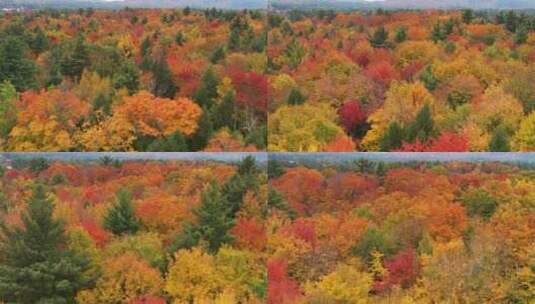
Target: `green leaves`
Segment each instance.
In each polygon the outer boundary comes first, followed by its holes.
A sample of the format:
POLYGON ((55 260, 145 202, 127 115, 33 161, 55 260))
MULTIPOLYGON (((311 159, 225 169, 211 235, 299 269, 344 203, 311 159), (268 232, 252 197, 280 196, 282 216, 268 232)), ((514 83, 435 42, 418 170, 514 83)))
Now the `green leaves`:
POLYGON ((104 218, 104 227, 116 235, 129 234, 135 234, 139 229, 141 225, 140 220, 136 217, 132 203, 131 193, 127 190, 123 189, 117 193, 117 200, 114 206, 109 210, 107 214, 104 218))

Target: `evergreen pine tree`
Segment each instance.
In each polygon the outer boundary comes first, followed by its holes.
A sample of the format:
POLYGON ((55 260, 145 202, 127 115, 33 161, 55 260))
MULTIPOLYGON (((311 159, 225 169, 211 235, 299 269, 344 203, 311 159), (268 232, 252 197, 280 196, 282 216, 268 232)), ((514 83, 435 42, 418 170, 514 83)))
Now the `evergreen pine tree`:
POLYGON ((386 47, 386 43, 389 35, 388 31, 386 30, 384 26, 380 26, 374 33, 370 39, 369 40, 369 41, 373 47, 378 48, 382 47, 386 47))
POLYGON ((207 250, 211 253, 216 253, 221 246, 233 240, 233 238, 228 232, 234 225, 234 219, 230 216, 228 208, 228 202, 214 181, 203 192, 200 207, 194 210, 194 213, 197 217, 198 221, 196 226, 191 228, 188 233, 191 240, 206 241, 207 250))
POLYGON ((182 31, 179 31, 175 36, 175 43, 180 46, 184 46, 183 45, 185 42, 185 37, 182 31))
POLYGON ((75 297, 78 291, 91 285, 92 279, 84 275, 89 267, 89 263, 86 257, 77 255, 65 248, 66 244, 63 222, 53 218, 53 203, 47 196, 43 187, 39 185, 33 189, 33 194, 29 200, 27 210, 22 216, 22 227, 9 227, 2 223, 0 225, 2 240, 0 247, 0 299, 7 303, 20 303, 24 304, 37 303, 75 303, 75 297))
POLYGON ((153 63, 151 68, 154 79, 154 86, 152 92, 155 96, 173 99, 177 92, 178 88, 175 83, 171 72, 167 62, 164 55, 162 58, 154 62, 153 63))
POLYGON ((233 28, 235 29, 232 29, 229 35, 228 41, 227 45, 229 50, 234 51, 238 51, 240 48, 241 43, 240 30, 237 28, 233 28))
POLYGON ((219 46, 219 47, 215 49, 210 58, 211 63, 213 64, 217 64, 217 63, 225 58, 225 50, 224 46, 219 46))
POLYGON ((138 91, 139 87, 139 83, 140 73, 139 69, 135 63, 127 59, 121 66, 119 72, 114 75, 115 76, 114 81, 116 90, 123 87, 127 89, 129 94, 134 94, 138 91))
POLYGON ((396 29, 395 37, 395 41, 398 43, 401 43, 407 40, 407 28, 403 26, 396 29))
POLYGON ((76 40, 72 51, 67 57, 63 59, 61 67, 62 69, 62 74, 68 76, 72 78, 76 81, 79 80, 85 68, 90 65, 89 58, 89 51, 87 46, 84 40, 83 36, 79 36, 76 40))
POLYGON ((435 135, 435 128, 430 109, 429 105, 426 103, 418 113, 416 117, 414 122, 408 127, 407 134, 407 139, 409 142, 413 142, 418 139, 420 142, 425 143, 432 137, 435 135))
POLYGON ((215 99, 218 95, 217 91, 217 87, 219 84, 219 80, 210 66, 203 74, 201 81, 201 84, 194 96, 194 100, 202 107, 206 107, 206 108, 210 109, 214 103, 215 99))
POLYGON ((191 151, 199 151, 205 148, 208 142, 212 135, 214 130, 211 115, 209 110, 203 107, 203 112, 199 120, 199 123, 197 131, 189 140, 189 146, 191 149, 191 151))
POLYGON ((131 195, 129 191, 123 189, 118 192, 116 196, 117 200, 114 206, 107 213, 104 218, 104 227, 111 232, 116 235, 128 234, 132 234, 136 233, 139 229, 141 224, 139 219, 135 216, 134 210, 131 199, 131 195))
POLYGON ((433 69, 429 64, 423 71, 420 75, 420 79, 423 83, 426 88, 430 91, 434 91, 437 88, 438 84, 438 80, 433 73, 433 69))
POLYGON ((249 190, 256 190, 258 186, 258 173, 260 172, 256 164, 255 160, 252 156, 248 156, 239 164, 238 171, 235 175, 230 178, 228 182, 223 185, 222 191, 228 203, 228 209, 231 216, 234 217, 235 213, 240 209, 245 193, 249 190))
POLYGON ((48 48, 49 44, 48 38, 47 38, 45 34, 40 27, 37 27, 35 31, 35 35, 32 41, 31 42, 30 46, 33 52, 37 54, 41 54, 42 53, 48 48))
POLYGON ((436 43, 437 43, 446 39, 446 36, 442 28, 442 26, 440 22, 436 22, 434 26, 431 33, 431 40, 436 43))
POLYGON ((489 151, 494 152, 510 152, 509 138, 508 134, 504 127, 500 126, 499 126, 495 129, 489 144, 489 151))
POLYGON ((147 147, 146 151, 153 152, 184 152, 189 151, 187 143, 184 137, 180 131, 176 131, 176 132, 167 137, 161 138, 155 140, 147 147))
POLYGON ((268 168, 267 173, 268 171, 268 177, 271 179, 276 178, 284 174, 285 172, 285 170, 283 166, 279 161, 275 160, 268 160, 268 168))
POLYGON ((34 75, 37 70, 35 63, 31 60, 25 57, 27 45, 20 37, 8 36, 0 45, 0 82, 8 81, 19 91, 23 91, 35 87, 37 83, 34 75))
POLYGON ((464 23, 469 24, 471 23, 474 18, 474 15, 473 10, 469 9, 465 9, 467 10, 463 10, 462 15, 462 19, 464 23))
POLYGON ((5 82, 0 82, 0 141, 4 140, 4 142, 7 141, 9 134, 17 122, 17 114, 18 110, 15 104, 15 100, 18 96, 17 92, 14 86, 8 81, 3 81, 5 82))
POLYGON ((269 189, 269 191, 267 203, 264 210, 263 211, 264 216, 267 216, 270 210, 277 209, 278 209, 286 213, 290 219, 294 219, 297 215, 296 211, 292 209, 286 201, 285 201, 283 196, 277 191, 273 189, 269 189))
POLYGON ((379 145, 380 151, 384 152, 388 152, 396 149, 401 147, 404 136, 404 131, 402 127, 399 123, 394 121, 390 123, 385 133, 381 139, 379 145))
POLYGON ((304 95, 302 94, 298 88, 292 88, 288 98, 287 103, 291 105, 299 105, 304 103, 306 99, 304 95))
POLYGON ((219 129, 224 127, 228 127, 232 131, 236 130, 235 115, 235 100, 233 92, 228 92, 224 97, 222 101, 215 107, 214 116, 214 129, 219 129))
POLYGON ((525 26, 519 26, 516 31, 515 34, 514 38, 514 42, 518 45, 526 43, 528 39, 528 32, 525 26))
POLYGON ((258 125, 253 129, 247 133, 244 140, 247 145, 254 145, 259 149, 264 149, 267 145, 267 123, 263 123, 258 125))
POLYGON ((60 47, 55 46, 51 49, 49 53, 48 60, 50 63, 49 71, 45 83, 47 87, 59 85, 63 80, 62 67, 63 57, 63 53, 60 47))

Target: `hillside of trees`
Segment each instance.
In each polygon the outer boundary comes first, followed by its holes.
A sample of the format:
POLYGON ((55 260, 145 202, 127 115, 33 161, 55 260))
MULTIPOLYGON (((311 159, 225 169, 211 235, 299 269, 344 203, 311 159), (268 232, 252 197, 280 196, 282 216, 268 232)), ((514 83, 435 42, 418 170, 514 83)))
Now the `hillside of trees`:
POLYGON ((494 151, 535 151, 535 16, 516 11, 394 11, 377 10, 372 12, 313 10, 308 11, 282 11, 268 15, 269 34, 268 53, 269 101, 268 150, 273 151, 419 151, 427 152, 494 151))
POLYGON ((254 151, 266 149, 266 137, 267 79, 264 74, 267 62, 265 53, 267 33, 264 11, 248 11, 196 10, 185 9, 126 9, 117 11, 88 9, 72 10, 47 10, 4 13, 0 14, 0 150, 7 151, 254 151))

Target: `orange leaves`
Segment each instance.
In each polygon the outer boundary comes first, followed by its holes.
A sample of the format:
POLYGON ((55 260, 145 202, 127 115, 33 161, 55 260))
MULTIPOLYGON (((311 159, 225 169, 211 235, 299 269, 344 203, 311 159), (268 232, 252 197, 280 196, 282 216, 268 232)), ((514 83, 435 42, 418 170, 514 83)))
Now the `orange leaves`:
POLYGON ((166 136, 178 131, 187 136, 192 135, 197 129, 197 122, 202 113, 200 107, 187 98, 181 98, 174 100, 163 98, 158 98, 145 91, 142 91, 135 95, 130 97, 125 97, 123 101, 115 110, 116 115, 124 115, 127 119, 135 128, 138 133, 155 137, 166 136))
POLYGON ((181 229, 182 223, 191 216, 190 211, 191 205, 188 204, 183 200, 171 195, 164 193, 155 193, 154 195, 138 202, 136 208, 136 214, 147 228, 170 237, 174 233, 178 233, 181 229))
POLYGON ((261 251, 265 248, 267 240, 266 231, 265 225, 254 218, 239 218, 235 226, 231 230, 231 234, 235 236, 238 244, 246 248, 256 251, 261 251))
POLYGON ((287 270, 287 263, 281 260, 269 260, 267 264, 268 281, 267 296, 267 304, 290 304, 295 303, 302 295, 299 289, 299 286, 297 282, 288 277, 287 270))
POLYGON ((17 151, 67 151, 74 147, 75 144, 72 137, 74 133, 76 125, 85 116, 89 113, 89 104, 82 101, 76 97, 73 93, 63 91, 59 89, 53 89, 49 91, 33 92, 28 92, 23 94, 20 101, 17 105, 19 112, 17 124, 12 130, 10 134, 10 149, 17 151))
POLYGON ((300 167, 290 169, 283 175, 272 182, 273 187, 284 195, 290 204, 292 208, 296 210, 300 215, 309 214, 319 207, 318 204, 320 199, 320 195, 323 182, 323 178, 320 172, 310 169, 300 167), (306 188, 306 192, 302 190, 306 188))
POLYGON ((355 144, 351 138, 351 137, 340 134, 336 136, 334 140, 327 144, 323 149, 326 152, 350 152, 355 150, 355 144))

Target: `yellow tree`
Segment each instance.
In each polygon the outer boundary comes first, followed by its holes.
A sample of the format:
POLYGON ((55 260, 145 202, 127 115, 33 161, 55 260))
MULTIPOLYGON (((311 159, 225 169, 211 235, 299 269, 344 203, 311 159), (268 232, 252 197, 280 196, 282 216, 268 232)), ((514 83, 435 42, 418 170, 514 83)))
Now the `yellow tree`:
POLYGON ((17 124, 11 131, 9 149, 16 151, 68 151, 74 147, 75 143, 72 137, 80 120, 89 113, 89 105, 78 98, 72 93, 57 89, 53 89, 48 91, 34 92, 29 92, 22 95, 20 104, 22 109, 19 111, 17 124))
POLYGON ((365 304, 370 302, 368 295, 371 289, 372 283, 373 281, 371 275, 358 269, 354 262, 347 264, 342 264, 338 265, 335 271, 322 277, 319 282, 307 286, 306 290, 307 296, 313 299, 317 297, 319 299, 327 299, 328 302, 355 304, 365 304))
POLYGON ((186 98, 179 98, 175 100, 164 98, 158 98, 146 91, 142 91, 133 96, 125 97, 121 103, 114 110, 114 114, 110 119, 125 119, 134 126, 136 133, 155 137, 166 136, 178 131, 187 136, 192 135, 196 131, 198 127, 197 123, 202 113, 201 108, 194 102, 186 98))
POLYGON ((344 134, 343 129, 335 123, 337 115, 332 108, 325 104, 317 105, 304 104, 296 106, 284 106, 280 108, 274 113, 269 116, 269 126, 268 149, 271 151, 290 151, 297 152, 308 151, 310 152, 319 151, 338 136, 344 134))
POLYGON ((535 112, 532 112, 522 120, 519 128, 516 133, 514 137, 513 144, 514 149, 520 151, 535 151, 535 112))
POLYGON ((159 271, 152 268, 144 261, 130 253, 128 253, 106 261, 103 268, 104 272, 97 282, 95 288, 80 292, 77 297, 77 302, 81 304, 116 303, 130 303, 138 298, 145 296, 160 296, 163 289, 164 283, 159 271))
POLYGON ((216 298, 218 294, 222 292, 223 286, 223 280, 216 270, 215 262, 213 256, 206 253, 199 248, 194 248, 190 250, 184 249, 175 253, 173 264, 169 267, 169 272, 165 286, 165 290, 173 300, 173 303, 202 303, 202 301, 210 301, 216 298))
POLYGON ((437 103, 432 95, 428 91, 422 83, 393 82, 387 93, 383 107, 378 110, 371 115, 368 120, 372 125, 372 129, 368 132, 363 140, 362 145, 369 150, 378 150, 379 141, 391 122, 397 122, 401 124, 407 124, 413 121, 418 113, 426 103, 429 105, 433 114, 435 115, 443 110, 441 104, 437 103))
POLYGON ((470 141, 470 149, 474 151, 482 151, 487 149, 490 137, 497 127, 502 127, 510 134, 518 129, 523 113, 523 109, 522 105, 516 98, 511 95, 506 93, 501 86, 494 84, 487 88, 485 92, 479 101, 470 105, 470 112, 467 123, 463 130, 468 136, 470 141))

